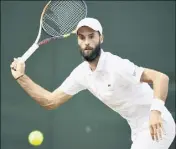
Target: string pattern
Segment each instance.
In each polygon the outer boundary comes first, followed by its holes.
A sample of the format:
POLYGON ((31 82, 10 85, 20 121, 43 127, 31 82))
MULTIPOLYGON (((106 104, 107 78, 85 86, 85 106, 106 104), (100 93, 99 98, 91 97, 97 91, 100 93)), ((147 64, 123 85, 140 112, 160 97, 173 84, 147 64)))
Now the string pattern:
POLYGON ((43 16, 42 21, 42 26, 46 33, 52 36, 61 36, 70 33, 75 29, 77 25, 80 20, 86 17, 87 13, 87 9, 86 5, 83 1, 79 0, 72 1, 70 0, 69 1, 65 0, 66 1, 60 0, 62 1, 51 1, 46 10, 43 16))

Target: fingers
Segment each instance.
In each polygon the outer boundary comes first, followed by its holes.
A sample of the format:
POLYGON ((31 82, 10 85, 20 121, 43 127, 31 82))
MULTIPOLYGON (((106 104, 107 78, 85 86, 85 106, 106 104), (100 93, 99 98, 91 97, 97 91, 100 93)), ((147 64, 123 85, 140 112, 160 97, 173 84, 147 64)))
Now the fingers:
POLYGON ((154 127, 154 136, 156 141, 158 141, 158 131, 159 129, 157 124, 156 124, 152 127, 154 127))
POLYGON ((25 66, 25 64, 22 60, 21 58, 14 58, 14 61, 11 63, 10 68, 15 71, 19 69, 20 69, 20 68, 25 66))
POLYGON ((10 66, 11 69, 16 71, 17 65, 16 61, 13 61, 10 66))
MULTIPOLYGON (((162 137, 161 125, 160 122, 157 126, 157 130, 158 138, 159 139, 160 139, 161 141, 162 137)), ((158 141, 159 141, 159 140, 158 140, 158 141)))
POLYGON ((152 139, 153 140, 159 142, 157 141, 162 140, 163 132, 163 127, 161 122, 159 122, 159 123, 151 125, 150 126, 150 132, 152 139))
POLYGON ((155 139, 154 136, 154 130, 152 126, 152 125, 148 128, 150 128, 150 133, 153 141, 155 139))

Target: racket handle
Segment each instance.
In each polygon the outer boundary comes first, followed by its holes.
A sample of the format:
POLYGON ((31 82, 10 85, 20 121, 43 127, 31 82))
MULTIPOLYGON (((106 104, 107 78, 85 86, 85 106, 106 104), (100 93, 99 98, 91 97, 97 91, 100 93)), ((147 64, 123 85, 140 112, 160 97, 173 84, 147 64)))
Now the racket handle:
POLYGON ((37 50, 39 46, 38 44, 34 43, 22 56, 21 58, 24 62, 37 50))

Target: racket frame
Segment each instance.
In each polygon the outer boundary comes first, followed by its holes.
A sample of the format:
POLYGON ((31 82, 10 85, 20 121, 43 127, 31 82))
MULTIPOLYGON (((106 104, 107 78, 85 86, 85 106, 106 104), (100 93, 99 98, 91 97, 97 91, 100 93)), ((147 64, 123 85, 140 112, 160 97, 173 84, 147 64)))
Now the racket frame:
POLYGON ((32 46, 24 53, 20 59, 24 62, 39 48, 39 46, 38 42, 40 38, 42 29, 42 19, 45 12, 47 8, 51 1, 49 1, 45 6, 42 12, 40 19, 40 24, 38 34, 36 39, 32 46))
MULTIPOLYGON (((45 6, 42 12, 40 19, 40 24, 38 33, 37 37, 35 41, 32 45, 20 58, 24 63, 37 49, 38 49, 40 45, 47 44, 49 41, 62 38, 66 38, 70 36, 71 34, 75 34, 76 32, 76 30, 75 30, 70 33, 63 35, 59 36, 51 37, 45 39, 40 42, 39 41, 41 34, 43 26, 42 23, 43 16, 48 6, 51 2, 50 0, 45 6)), ((87 15, 87 6, 84 0, 81 1, 84 3, 85 9, 85 13, 86 11, 85 18, 87 15)))

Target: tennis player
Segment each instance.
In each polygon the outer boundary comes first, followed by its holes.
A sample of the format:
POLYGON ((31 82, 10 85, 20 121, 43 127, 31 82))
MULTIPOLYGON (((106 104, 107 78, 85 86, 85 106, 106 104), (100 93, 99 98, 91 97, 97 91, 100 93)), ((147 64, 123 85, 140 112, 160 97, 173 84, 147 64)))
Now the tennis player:
POLYGON ((129 60, 120 57, 109 52, 105 52, 101 47, 103 40, 103 30, 99 20, 92 18, 85 18, 78 23, 76 30, 78 39, 79 51, 84 60, 80 65, 76 67, 59 87, 51 93, 31 80, 25 73, 25 63, 18 58, 15 58, 11 65, 11 71, 13 76, 21 86, 34 100, 47 109, 53 109, 60 106, 67 101, 74 95, 83 90, 87 89, 100 100, 109 107, 120 114, 123 118, 127 120, 132 132, 131 135, 133 143, 132 144, 131 149, 168 149, 175 137, 175 123, 171 114, 165 106, 168 90, 169 79, 167 75, 155 70, 138 66, 129 60), (148 85, 152 84, 152 88, 148 85))

